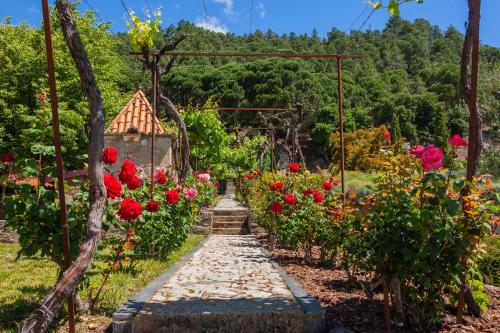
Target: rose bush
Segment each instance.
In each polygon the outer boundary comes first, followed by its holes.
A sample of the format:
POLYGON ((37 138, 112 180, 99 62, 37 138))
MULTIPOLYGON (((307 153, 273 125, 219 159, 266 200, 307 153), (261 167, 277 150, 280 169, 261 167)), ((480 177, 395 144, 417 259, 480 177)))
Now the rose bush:
MULTIPOLYGON (((191 174, 181 188, 175 173, 158 170, 155 175, 155 188, 152 199, 149 190, 152 182, 141 169, 136 167, 132 160, 124 160, 117 179, 110 169, 106 169, 103 178, 108 197, 103 224, 103 247, 110 247, 124 255, 128 253, 158 255, 161 259, 169 252, 181 245, 191 231, 192 227, 199 217, 199 208, 213 204, 217 190, 206 176, 202 180, 191 174), (175 204, 170 204, 165 195, 166 190, 174 188, 177 198, 175 204)), ((62 266, 62 256, 61 239, 57 200, 57 193, 52 186, 33 186, 19 180, 28 177, 39 177, 41 170, 37 168, 37 162, 31 158, 8 162, 10 172, 4 186, 11 194, 5 199, 7 225, 19 233, 21 247, 20 254, 29 256, 40 252, 42 256, 48 256, 62 266)), ((88 208, 87 180, 72 180, 72 186, 68 193, 68 221, 72 256, 77 257, 79 246, 84 238, 88 208)), ((116 163, 118 153, 114 147, 106 147, 103 151, 103 161, 109 165, 116 163)), ((54 170, 46 169, 42 171, 48 176, 54 177, 54 170)))

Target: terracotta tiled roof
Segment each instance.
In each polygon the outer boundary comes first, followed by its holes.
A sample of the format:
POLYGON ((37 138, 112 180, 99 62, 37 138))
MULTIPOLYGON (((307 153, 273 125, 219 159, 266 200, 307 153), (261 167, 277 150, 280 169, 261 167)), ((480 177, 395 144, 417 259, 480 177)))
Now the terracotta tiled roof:
MULTIPOLYGON (((131 128, 135 128, 140 133, 151 134, 152 130, 152 108, 145 95, 140 88, 127 104, 114 119, 106 131, 106 134, 125 134, 131 128)), ((156 117, 155 128, 155 134, 165 134, 164 130, 157 118, 156 117)))

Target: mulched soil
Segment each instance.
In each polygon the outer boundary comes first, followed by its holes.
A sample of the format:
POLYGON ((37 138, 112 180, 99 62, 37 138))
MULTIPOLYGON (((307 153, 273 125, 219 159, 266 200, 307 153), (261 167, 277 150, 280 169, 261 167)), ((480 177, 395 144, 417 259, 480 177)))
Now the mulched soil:
MULTIPOLYGON (((345 270, 332 269, 323 267, 319 264, 319 251, 314 250, 314 262, 310 264, 305 263, 302 256, 297 251, 280 248, 272 252, 273 259, 279 263, 288 275, 292 277, 311 295, 316 298, 325 309, 328 328, 332 328, 336 326, 342 326, 354 331, 366 333, 385 332, 383 301, 383 296, 382 292, 376 293, 373 300, 368 299, 359 282, 349 280, 345 270)), ((489 308, 480 319, 465 315, 462 326, 455 324, 455 315, 449 312, 444 315, 442 328, 434 332, 446 333, 469 332, 500 332, 500 288, 492 286, 487 286, 486 291, 490 299, 489 308)), ((261 243, 267 248, 267 238, 260 237, 261 243)))

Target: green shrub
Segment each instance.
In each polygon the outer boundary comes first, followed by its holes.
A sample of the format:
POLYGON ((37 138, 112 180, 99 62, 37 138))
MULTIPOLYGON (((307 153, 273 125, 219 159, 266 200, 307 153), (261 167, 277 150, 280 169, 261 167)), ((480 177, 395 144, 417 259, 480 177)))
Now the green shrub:
POLYGON ((483 276, 485 283, 490 284, 497 286, 500 286, 500 238, 496 235, 492 235, 484 238, 482 244, 485 248, 485 252, 478 261, 478 266, 479 270, 483 276))

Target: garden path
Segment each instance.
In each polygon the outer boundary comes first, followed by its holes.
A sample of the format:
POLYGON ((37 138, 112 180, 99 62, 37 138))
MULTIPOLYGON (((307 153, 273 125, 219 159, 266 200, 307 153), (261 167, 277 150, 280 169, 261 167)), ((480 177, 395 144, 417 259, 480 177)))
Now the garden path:
MULTIPOLYGON (((324 324, 324 312, 317 301, 311 297, 290 278, 284 272, 271 258, 269 254, 253 235, 211 235, 198 248, 171 270, 147 287, 139 297, 121 308, 113 317, 113 332, 268 332, 320 332, 324 324)), ((218 207, 240 209, 230 191, 219 203, 218 207)))

